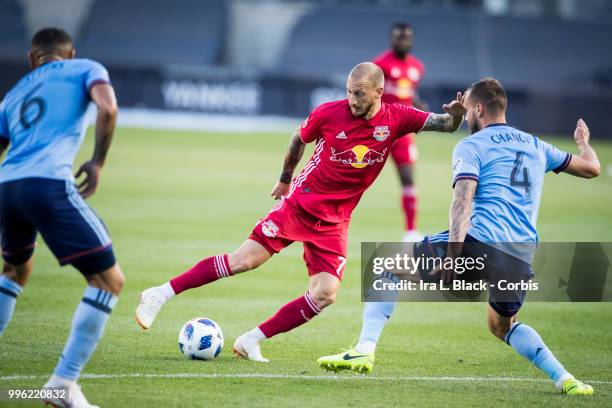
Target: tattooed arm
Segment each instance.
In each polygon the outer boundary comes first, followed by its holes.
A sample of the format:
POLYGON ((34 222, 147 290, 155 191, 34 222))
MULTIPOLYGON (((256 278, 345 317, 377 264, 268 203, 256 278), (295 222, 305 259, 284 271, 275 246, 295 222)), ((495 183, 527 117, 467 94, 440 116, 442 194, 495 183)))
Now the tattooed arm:
POLYGON ((458 129, 462 125, 466 109, 463 103, 463 95, 458 91, 456 99, 447 104, 443 105, 443 110, 447 113, 441 114, 431 113, 429 116, 422 129, 424 131, 434 131, 451 133, 458 129))
POLYGON ((463 116, 454 116, 447 114, 441 114, 431 113, 421 131, 432 131, 452 133, 460 127, 463 122, 463 116))
POLYGON ((283 168, 279 180, 271 192, 271 196, 275 199, 279 199, 288 192, 294 171, 297 165, 303 156, 305 148, 305 144, 301 138, 301 128, 297 128, 291 137, 289 146, 284 159, 283 168))
MULTIPOLYGON (((477 181, 470 179, 459 179, 456 183, 454 188, 453 199, 449 212, 449 237, 448 248, 446 254, 446 258, 455 258, 461 255, 466 234, 469 228, 472 209, 472 202, 477 185, 477 181)), ((433 269, 429 274, 431 276, 440 275, 440 279, 447 283, 455 279, 455 273, 453 269, 446 266, 448 262, 444 262, 442 267, 433 269)))
POLYGON ((449 250, 446 256, 458 256, 461 252, 464 241, 470 224, 470 220, 472 212, 472 203, 477 185, 477 181, 470 179, 459 179, 456 183, 454 188, 453 199, 449 213, 449 250))

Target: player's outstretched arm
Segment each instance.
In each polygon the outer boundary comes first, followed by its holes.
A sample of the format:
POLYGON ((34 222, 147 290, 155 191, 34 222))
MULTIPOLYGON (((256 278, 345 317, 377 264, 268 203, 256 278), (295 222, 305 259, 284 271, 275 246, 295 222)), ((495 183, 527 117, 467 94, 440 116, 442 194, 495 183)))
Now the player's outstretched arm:
POLYGON ((117 104, 114 90, 110 84, 103 83, 93 86, 90 91, 90 96, 98 108, 95 131, 96 139, 92 159, 84 163, 79 169, 75 177, 77 178, 85 173, 85 179, 78 186, 80 194, 86 199, 95 193, 99 181, 100 171, 104 164, 111 143, 116 121, 117 113, 117 104))
POLYGON ((595 151, 589 144, 590 134, 589 130, 584 120, 579 119, 574 134, 574 139, 580 152, 580 155, 572 155, 570 162, 563 172, 565 172, 575 176, 586 178, 591 178, 599 176, 600 172, 600 163, 597 155, 595 151))
POLYGON ((288 149, 284 159, 283 168, 279 180, 274 187, 271 193, 272 197, 277 200, 279 199, 288 192, 293 175, 295 169, 304 154, 305 144, 301 138, 301 129, 299 126, 292 135, 288 149))
POLYGON ((422 129, 424 131, 434 131, 451 133, 457 130, 462 125, 464 117, 467 111, 464 105, 463 95, 458 91, 456 99, 447 104, 443 104, 443 110, 447 113, 441 114, 431 113, 422 129))

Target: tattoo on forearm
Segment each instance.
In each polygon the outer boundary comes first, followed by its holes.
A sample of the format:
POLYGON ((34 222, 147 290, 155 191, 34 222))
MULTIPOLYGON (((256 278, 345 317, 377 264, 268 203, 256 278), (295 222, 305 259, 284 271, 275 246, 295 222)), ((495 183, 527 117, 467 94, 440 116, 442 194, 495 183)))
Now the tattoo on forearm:
POLYGON ((449 242, 463 242, 465 239, 469 225, 472 208, 472 202, 477 183, 473 180, 459 180, 456 184, 454 192, 454 196, 449 215, 449 242))
POLYGON ((431 113, 428 118, 423 128, 424 131, 453 132, 459 128, 463 122, 463 116, 452 116, 448 114, 441 114, 431 113))
POLYGON ((284 160, 283 168, 279 179, 281 182, 289 184, 291 182, 294 170, 304 154, 305 146, 300 137, 301 128, 298 128, 293 134, 286 154, 284 160))

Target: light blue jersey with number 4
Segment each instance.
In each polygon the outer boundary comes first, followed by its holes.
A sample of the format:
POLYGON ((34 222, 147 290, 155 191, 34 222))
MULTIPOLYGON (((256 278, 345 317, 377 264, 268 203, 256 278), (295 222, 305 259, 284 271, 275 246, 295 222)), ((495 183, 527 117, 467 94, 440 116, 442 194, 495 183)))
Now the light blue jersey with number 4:
POLYGON ((56 179, 73 179, 72 168, 75 156, 82 142, 86 125, 85 116, 90 101, 89 90, 96 84, 109 82, 109 77, 105 68, 95 61, 84 59, 72 59, 46 63, 27 74, 7 93, 0 105, 0 138, 8 139, 10 145, 5 159, 0 168, 0 183, 20 179, 34 177, 56 179))
POLYGON ((453 153, 453 187, 459 179, 472 179, 478 182, 475 194, 470 228, 468 234, 482 242, 539 242, 536 226, 545 173, 551 171, 559 172, 565 169, 571 160, 571 155, 558 149, 534 136, 504 124, 493 124, 460 141, 456 146, 453 153))

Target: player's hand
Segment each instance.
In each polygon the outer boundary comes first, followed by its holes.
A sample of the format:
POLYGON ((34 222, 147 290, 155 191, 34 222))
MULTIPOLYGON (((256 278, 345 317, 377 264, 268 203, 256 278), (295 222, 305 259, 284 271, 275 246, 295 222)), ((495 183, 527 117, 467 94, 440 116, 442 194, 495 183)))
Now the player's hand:
POLYGON ((464 105, 464 97, 461 92, 457 92, 456 99, 447 104, 443 104, 443 110, 447 113, 452 116, 463 116, 466 114, 467 110, 464 105))
POLYGON ((446 267, 446 265, 453 265, 455 262, 448 262, 446 258, 442 263, 441 268, 434 268, 428 275, 433 276, 439 275, 441 280, 446 284, 448 284, 453 281, 456 277, 456 273, 455 273, 454 269, 446 267))
POLYGON ((574 133, 574 140, 578 146, 583 145, 588 145, 590 137, 590 132, 584 120, 580 118, 577 123, 577 126, 574 133))
POLYGON ((270 195, 276 200, 278 200, 288 192, 290 188, 290 184, 279 181, 278 181, 272 190, 270 195))
POLYGON ((83 198, 87 198, 93 195, 97 188, 101 170, 101 166, 91 161, 88 161, 82 164, 75 176, 76 180, 84 173, 85 177, 77 186, 79 192, 83 198))

